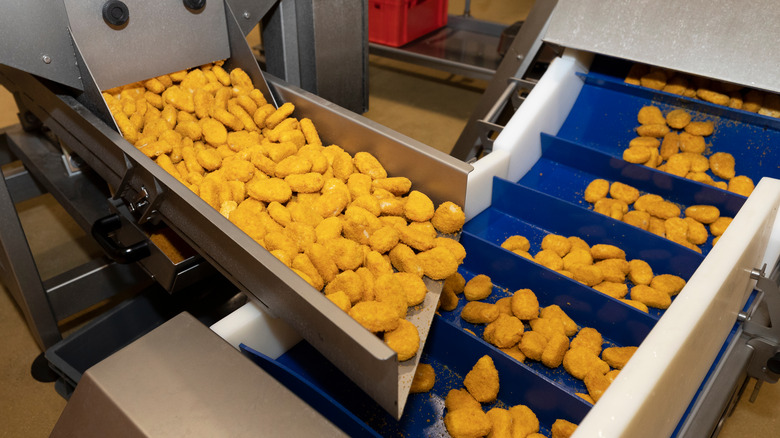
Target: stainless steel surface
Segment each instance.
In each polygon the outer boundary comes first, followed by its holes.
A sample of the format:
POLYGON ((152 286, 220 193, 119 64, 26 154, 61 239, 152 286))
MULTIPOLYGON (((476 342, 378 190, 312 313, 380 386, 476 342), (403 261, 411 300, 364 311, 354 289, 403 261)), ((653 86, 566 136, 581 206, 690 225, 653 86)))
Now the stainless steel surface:
POLYGON ((780 8, 775 0, 758 0, 738 3, 728 0, 694 0, 682 2, 646 2, 631 0, 578 0, 559 2, 544 40, 568 47, 644 63, 775 92, 780 92, 780 53, 777 49, 777 24, 780 20, 780 8))
POLYGON ((780 351, 780 259, 769 274, 765 272, 765 267, 760 270, 753 270, 750 277, 757 280, 756 288, 762 293, 764 307, 759 309, 766 313, 766 318, 749 317, 743 324, 743 331, 751 337, 747 343, 753 351, 753 355, 747 369, 748 376, 756 379, 761 382, 776 383, 780 377, 767 363, 780 351))
POLYGON ((478 121, 491 123, 496 122, 485 117, 494 106, 501 95, 506 92, 508 79, 515 77, 521 80, 531 66, 542 44, 542 38, 550 21, 550 16, 558 0, 537 0, 524 23, 508 49, 491 82, 486 89, 451 152, 451 156, 467 161, 480 155, 482 145, 480 141, 483 130, 478 121))
POLYGON ((248 34, 279 0, 226 0, 234 14, 237 21, 244 35, 248 34))
POLYGON ((185 8, 181 0, 124 0, 129 10, 130 19, 123 29, 117 30, 105 24, 101 12, 104 0, 64 0, 71 32, 91 70, 100 89, 106 89, 227 58, 231 55, 225 24, 226 20, 224 2, 209 0, 202 12, 194 13, 185 8))
POLYGON ((94 436, 214 437, 301 436, 341 437, 347 435, 327 419, 246 358, 189 314, 181 314, 89 369, 81 380, 52 433, 51 437, 94 436))
POLYGON ((2 14, 0 14, 0 63, 16 68, 76 89, 81 89, 82 87, 68 30, 68 23, 63 1, 48 1, 34 0, 32 1, 3 1, 2 6, 2 14))

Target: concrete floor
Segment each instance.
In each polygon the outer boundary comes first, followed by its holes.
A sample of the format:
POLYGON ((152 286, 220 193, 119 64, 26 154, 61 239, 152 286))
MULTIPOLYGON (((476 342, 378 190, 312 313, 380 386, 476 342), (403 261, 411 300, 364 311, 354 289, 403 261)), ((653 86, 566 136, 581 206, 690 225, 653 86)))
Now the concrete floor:
MULTIPOLYGON (((370 107, 366 117, 439 149, 448 152, 456 140, 486 84, 482 82, 372 56, 369 69, 370 107)), ((30 375, 30 364, 40 352, 26 326, 21 313, 8 292, 0 284, 0 373, 0 437, 43 437, 48 436, 66 403, 54 390, 53 384, 36 382, 30 375)), ((42 276, 47 278, 78 265, 96 251, 80 229, 49 195, 16 206, 42 276)), ((776 437, 780 410, 780 385, 765 385, 754 404, 748 403, 746 393, 733 415, 727 420, 721 437, 776 437)), ((478 18, 508 24, 524 18, 531 2, 525 1, 493 0, 472 2, 472 15, 478 18)), ((16 123, 16 109, 10 94, 0 87, 0 128, 16 123)), ((463 11, 464 0, 450 0, 450 13, 459 13, 463 11)))

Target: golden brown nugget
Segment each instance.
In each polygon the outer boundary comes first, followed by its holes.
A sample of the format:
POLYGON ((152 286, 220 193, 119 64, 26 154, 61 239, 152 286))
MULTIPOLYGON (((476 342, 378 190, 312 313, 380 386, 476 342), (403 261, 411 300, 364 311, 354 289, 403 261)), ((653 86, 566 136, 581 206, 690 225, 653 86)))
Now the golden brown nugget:
POLYGON ((394 274, 384 274, 379 276, 375 279, 374 290, 375 300, 381 302, 387 302, 395 309, 399 318, 404 318, 408 310, 406 294, 394 274))
POLYGON ((657 149, 662 144, 657 138, 649 137, 636 137, 629 142, 629 148, 634 147, 646 147, 652 149, 657 149))
POLYGON ((470 301, 482 300, 488 297, 492 293, 493 285, 489 276, 482 274, 480 274, 473 277, 465 284, 464 293, 465 298, 470 301))
POLYGON ((418 191, 414 190, 409 193, 404 209, 405 216, 411 221, 422 222, 429 221, 433 217, 435 212, 433 202, 424 194, 418 191))
POLYGON ((680 139, 679 135, 675 132, 670 132, 664 136, 663 140, 661 144, 659 154, 663 160, 668 160, 672 155, 677 154, 680 150, 680 139))
POLYGON ((665 292, 670 296, 675 296, 682 290, 686 283, 686 281, 681 277, 669 274, 661 274, 654 277, 650 284, 651 287, 657 290, 665 292))
POLYGON ((302 118, 300 121, 300 127, 306 139, 307 144, 314 145, 322 145, 319 135, 314 125, 310 119, 306 118, 302 118))
POLYGON ((709 235, 705 226, 701 222, 689 217, 684 218, 684 219, 688 225, 687 234, 687 240, 691 243, 695 245, 701 245, 705 243, 708 239, 709 235))
POLYGON ((377 199, 370 195, 361 195, 357 197, 353 197, 353 200, 350 204, 350 206, 360 207, 365 210, 371 213, 373 216, 378 217, 381 213, 381 209, 377 199))
POLYGON ((629 211, 628 204, 621 200, 609 198, 604 198, 597 201, 594 205, 594 211, 598 213, 603 214, 618 220, 622 220, 623 215, 629 211))
POLYGON ((415 374, 410 389, 410 393, 421 393, 430 391, 434 386, 436 379, 434 368, 429 364, 423 363, 419 363, 415 371, 415 374))
POLYGON ((500 313, 498 307, 494 304, 476 301, 473 301, 466 303, 461 312, 461 318, 470 323, 475 324, 488 324, 494 321, 498 318, 500 313))
POLYGON ((638 285, 631 288, 630 296, 632 300, 640 302, 646 305, 646 306, 661 309, 667 309, 671 304, 671 297, 665 292, 658 290, 646 285, 638 285))
POLYGON ((643 125, 650 124, 657 124, 666 123, 666 120, 662 114, 661 110, 655 106, 643 106, 639 111, 637 117, 638 122, 643 125))
POLYGON ((607 244, 598 244, 591 247, 591 254, 594 260, 615 259, 625 259, 625 252, 621 249, 616 246, 607 244))
POLYGON ((284 180, 289 186, 292 191, 298 193, 316 193, 320 191, 324 184, 324 179, 322 175, 314 172, 302 174, 293 174, 284 178, 284 180))
POLYGON ((529 253, 525 251, 519 250, 513 250, 512 252, 520 256, 529 260, 534 261, 534 260, 533 256, 529 253))
POLYGON ((363 264, 364 260, 364 254, 361 245, 355 242, 345 238, 336 238, 323 243, 340 270, 355 270, 363 264))
POLYGON ((548 341, 541 358, 542 363, 549 368, 556 368, 561 365, 564 356, 569 347, 569 337, 559 334, 551 337, 548 341))
POLYGON ((622 154, 622 159, 630 163, 639 164, 643 164, 647 162, 651 157, 651 151, 655 148, 651 148, 644 146, 636 146, 624 150, 622 154))
POLYGON ((593 259, 589 250, 581 249, 582 248, 571 249, 571 251, 563 257, 563 269, 570 272, 572 266, 577 265, 589 265, 593 264, 593 259))
POLYGON ((552 270, 559 270, 563 268, 563 262, 561 257, 554 250, 543 249, 536 254, 533 259, 535 262, 552 270))
POLYGON ((665 232, 667 239, 668 239, 681 244, 688 241, 688 222, 681 218, 677 217, 666 219, 665 224, 665 232))
POLYGON ((481 409, 481 404, 465 389, 451 389, 445 398, 445 407, 448 411, 453 412, 462 409, 469 409, 474 408, 481 409))
POLYGON ((703 136, 707 136, 711 135, 714 131, 714 126, 713 122, 709 121, 691 121, 685 128, 685 132, 694 135, 703 136))
POLYGON ((400 234, 397 229, 389 226, 384 226, 369 236, 369 244, 372 249, 382 254, 386 253, 396 246, 400 240, 400 234))
POLYGON ((691 162, 689 158, 679 153, 673 155, 669 157, 664 165, 663 170, 666 172, 677 176, 684 177, 691 171, 691 162))
POLYGON ((578 329, 576 322, 567 315, 564 310, 557 305, 551 305, 541 309, 540 314, 541 319, 546 319, 555 318, 560 320, 564 327, 565 336, 573 336, 577 333, 578 329))
POLYGON ((621 200, 629 205, 633 203, 638 199, 639 195, 639 191, 635 188, 626 184, 618 182, 613 182, 610 187, 609 193, 612 198, 621 200))
POLYGON ((638 347, 632 346, 627 347, 613 347, 604 349, 601 356, 604 361, 608 363, 610 367, 618 370, 622 369, 635 352, 638 347))
POLYGON ((686 208, 684 212, 686 217, 689 217, 695 220, 704 224, 711 224, 715 222, 720 216, 720 212, 718 208, 714 206, 708 205, 693 205, 686 208))
POLYGON ((444 424, 448 432, 452 438, 476 438, 485 436, 490 432, 492 425, 490 420, 481 408, 470 408, 460 409, 456 411, 448 411, 444 416, 444 424))
POLYGON ((605 378, 606 377, 612 382, 616 379, 619 374, 621 370, 615 369, 616 370, 612 370, 605 374, 605 378))
POLYGON ((451 311, 455 309, 458 305, 458 298, 456 294, 452 290, 450 287, 444 286, 442 290, 439 301, 441 310, 447 311, 451 311))
POLYGON ((722 235, 733 220, 733 218, 727 217, 720 217, 716 220, 710 224, 709 228, 712 235, 716 237, 722 235))
POLYGON ((571 249, 571 242, 564 236, 553 234, 547 234, 543 239, 541 245, 542 250, 549 250, 555 253, 560 257, 566 256, 571 249))
POLYGON ((521 250, 526 252, 530 250, 530 243, 526 237, 518 235, 514 235, 509 237, 501 243, 501 247, 510 251, 521 250))
POLYGON ((640 84, 640 78, 649 72, 649 68, 646 64, 634 63, 631 67, 624 81, 626 83, 639 86, 640 84))
POLYGON ((342 310, 348 313, 351 308, 351 302, 348 296, 342 291, 336 292, 325 296, 342 310))
POLYGON ((749 177, 745 176, 734 176, 728 183, 728 191, 747 197, 751 194, 755 187, 754 183, 749 177))
POLYGON ((499 376, 491 356, 485 355, 480 358, 474 366, 467 374, 464 379, 463 384, 470 394, 480 403, 490 403, 496 399, 499 389, 499 376))
POLYGON ((364 327, 370 331, 375 332, 387 332, 395 329, 400 325, 400 320, 395 309, 389 304, 385 302, 373 301, 366 301, 355 304, 349 311, 349 315, 364 327))
POLYGON ((650 312, 649 311, 648 307, 644 304, 640 302, 634 300, 628 299, 620 299, 620 301, 626 304, 646 313, 650 312))
POLYGON ((696 93, 699 98, 708 102, 719 105, 728 105, 730 99, 728 95, 704 88, 699 88, 696 93))
MULTIPOLYGON (((292 262, 291 267, 299 270, 305 273, 309 278, 311 286, 318 290, 322 290, 324 286, 324 281, 315 267, 307 255, 301 253, 296 255, 292 262)), ((339 305, 346 313, 350 309, 348 308, 344 309, 341 305, 339 305)), ((350 302, 350 308, 351 306, 351 300, 350 302)))
POLYGON ((521 320, 532 320, 538 318, 539 314, 539 304, 536 295, 529 289, 520 289, 515 291, 511 299, 511 306, 513 314, 521 320))
POLYGON ((318 242, 323 242, 330 239, 340 237, 342 232, 342 220, 337 217, 330 217, 321 221, 315 228, 315 232, 318 242))
POLYGON ((370 251, 365 254, 365 258, 363 264, 371 273, 375 278, 385 274, 392 274, 393 271, 391 263, 379 253, 375 251, 370 251))
POLYGON ((703 136, 690 134, 687 132, 683 132, 679 134, 680 149, 682 152, 686 152, 695 153, 699 154, 704 152, 706 148, 706 144, 703 136))
POLYGON ((505 314, 510 316, 514 316, 514 315, 511 309, 511 296, 507 296, 500 299, 495 302, 495 304, 499 309, 499 314, 505 314))
POLYGON ((667 219, 680 216, 681 212, 680 208, 676 205, 670 202, 666 201, 660 201, 656 202, 651 202, 646 204, 645 208, 648 213, 652 216, 662 219, 667 219))
POLYGON ((357 198, 363 195, 370 195, 372 191, 372 181, 370 176, 358 173, 354 173, 350 175, 347 181, 347 186, 353 199, 357 198))
POLYGON ((426 276, 434 280, 442 280, 457 272, 458 262, 456 258, 446 249, 442 247, 436 247, 429 250, 417 254, 417 260, 422 268, 426 276))
POLYGON ((485 341, 501 349, 509 348, 516 345, 522 337, 524 329, 523 323, 516 317, 500 313, 496 320, 488 324, 484 330, 483 337, 485 341))
POLYGON ((385 169, 373 155, 367 152, 359 152, 354 155, 353 161, 356 169, 361 173, 369 175, 373 180, 387 178, 387 173, 385 169))
POLYGON ((507 409, 497 408, 492 408, 486 414, 490 420, 492 425, 491 430, 488 436, 491 438, 512 438, 511 431, 512 421, 512 417, 507 409))
POLYGON ((626 213, 623 217, 623 221, 628 224, 639 228, 644 230, 648 230, 651 217, 649 213, 642 211, 637 210, 633 210, 626 213))
POLYGON ((465 222, 465 215, 461 207, 456 204, 449 201, 446 201, 437 208, 431 221, 435 228, 439 231, 446 234, 452 234, 461 230, 465 222))
POLYGON ((566 331, 562 321, 560 319, 552 317, 545 318, 539 317, 541 318, 534 319, 529 322, 532 331, 542 334, 548 340, 552 338, 554 335, 565 334, 566 331))
POLYGON ((257 126, 264 126, 270 129, 274 129, 277 125, 290 116, 293 112, 295 108, 292 103, 287 102, 282 105, 277 109, 266 117, 265 116, 264 125, 259 123, 258 122, 257 126))
POLYGON ((756 90, 750 90, 744 94, 744 99, 742 109, 748 111, 756 113, 760 110, 763 105, 764 97, 764 93, 760 91, 756 90))
POLYGON ((413 274, 400 272, 393 274, 402 286, 407 298, 407 306, 415 306, 423 302, 427 293, 427 288, 422 278, 413 274))
POLYGON ((334 177, 346 182, 354 170, 354 166, 352 161, 352 157, 346 152, 340 152, 335 154, 333 159, 332 166, 334 177))
POLYGON ((400 243, 389 252, 390 259, 393 266, 396 269, 401 272, 407 272, 412 273, 421 277, 424 275, 424 269, 421 263, 419 262, 418 257, 410 247, 404 244, 400 243))
POLYGON ((653 273, 652 269, 648 263, 640 259, 635 259, 630 261, 629 262, 629 267, 628 278, 634 285, 649 285, 653 277, 653 273))
POLYGON ((461 274, 456 272, 450 276, 445 279, 444 285, 451 287, 451 288, 455 294, 459 294, 463 292, 465 287, 466 282, 464 278, 461 274))
POLYGON ((563 360, 563 365, 565 370, 574 377, 581 380, 589 373, 593 371, 603 374, 609 371, 609 365, 598 357, 590 348, 578 347, 571 347, 566 353, 563 360))
POLYGON ((587 186, 584 192, 584 199, 590 203, 594 203, 600 199, 605 198, 609 192, 610 185, 608 181, 604 179, 595 179, 587 186))
POLYGON ((579 249, 590 250, 590 246, 581 238, 577 236, 569 236, 568 239, 572 246, 572 249, 579 249))
POLYGON ((253 180, 246 184, 247 193, 249 196, 257 200, 270 203, 275 201, 280 203, 284 203, 288 201, 292 195, 292 191, 287 183, 283 179, 275 178, 271 178, 264 180, 253 180))
POLYGON ((591 404, 595 404, 595 400, 593 400, 591 396, 587 394, 583 393, 576 393, 574 394, 591 404))
POLYGON ((684 110, 680 109, 676 109, 669 112, 666 117, 666 122, 671 128, 680 130, 685 128, 691 121, 691 115, 684 110))
POLYGON ((636 131, 639 136, 659 138, 663 137, 670 132, 669 128, 664 121, 663 123, 648 124, 642 125, 636 128, 636 131))
POLYGON ((402 196, 408 193, 411 188, 412 183, 408 178, 402 177, 390 177, 382 179, 377 179, 372 181, 371 185, 374 189, 379 188, 386 190, 396 196, 402 196))
POLYGON ((587 390, 592 399, 597 402, 612 382, 602 373, 595 371, 591 371, 583 379, 587 390))
POLYGON ((404 319, 399 319, 399 324, 397 328, 393 330, 385 332, 384 336, 384 340, 387 345, 397 353, 398 361, 401 362, 411 359, 416 355, 420 345, 420 340, 418 331, 414 324, 404 319))
POLYGON ((709 164, 713 174, 718 177, 727 180, 734 178, 735 174, 735 162, 734 158, 731 154, 723 152, 716 152, 709 157, 709 164))
POLYGON ((641 86, 648 88, 659 90, 663 89, 667 82, 667 75, 663 71, 659 70, 655 70, 641 76, 640 81, 641 86))
POLYGON ((535 433, 539 431, 539 422, 536 416, 531 409, 524 405, 517 405, 509 408, 510 415, 512 416, 512 437, 527 437, 531 434, 535 433))
POLYGON ((614 298, 620 299, 626 296, 628 292, 628 288, 625 283, 608 281, 604 281, 591 287, 598 291, 614 298))
POLYGON ((568 438, 572 436, 576 430, 577 425, 573 423, 563 419, 556 419, 551 428, 551 438, 568 438))
POLYGON ((526 357, 522 352, 519 347, 519 343, 514 346, 509 348, 504 349, 500 349, 501 351, 517 361, 522 363, 525 361, 526 357))
POLYGON ((430 249, 436 247, 435 234, 424 229, 408 226, 404 227, 400 227, 396 228, 399 233, 400 241, 405 244, 418 251, 425 251, 430 249))
POLYGON ((524 333, 519 343, 519 348, 523 355, 532 360, 541 361, 542 356, 547 345, 547 338, 541 333, 533 331, 529 331, 524 333))
POLYGON ((687 160, 691 162, 691 172, 704 172, 709 170, 709 162, 707 158, 698 153, 686 152, 679 153, 687 160))
POLYGON ((435 240, 436 247, 441 247, 445 249, 451 253, 457 260, 458 264, 462 263, 466 256, 466 251, 464 247, 458 241, 451 238, 445 237, 437 237, 435 240))
POLYGON ((303 157, 295 155, 291 155, 278 162, 275 168, 275 176, 282 179, 289 175, 296 174, 303 174, 308 173, 311 169, 311 161, 303 157))
POLYGON ((603 341, 603 337, 596 329, 588 327, 583 327, 577 334, 570 343, 570 348, 583 348, 587 349, 597 356, 601 355, 603 341))
POLYGON ((203 139, 209 144, 216 147, 227 142, 227 129, 222 123, 214 119, 207 118, 201 120, 200 123, 203 139))
POLYGON ((653 194, 646 194, 640 196, 633 204, 634 209, 640 211, 646 211, 647 205, 654 202, 663 201, 663 199, 661 196, 653 194))

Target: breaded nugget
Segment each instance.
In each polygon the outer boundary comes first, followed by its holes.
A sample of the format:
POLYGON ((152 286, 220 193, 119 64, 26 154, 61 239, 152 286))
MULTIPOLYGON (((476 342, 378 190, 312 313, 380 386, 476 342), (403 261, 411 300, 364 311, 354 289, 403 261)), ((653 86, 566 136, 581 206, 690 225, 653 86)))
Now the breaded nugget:
POLYGON ((513 293, 511 301, 511 306, 513 314, 521 320, 530 320, 538 318, 539 314, 539 304, 536 295, 529 289, 519 289, 513 293))
POLYGON ((430 391, 434 386, 436 379, 435 372, 432 366, 426 363, 418 363, 410 389, 410 393, 421 393, 430 391))
POLYGON ((429 250, 417 254, 417 260, 422 268, 426 276, 434 280, 442 280, 455 273, 458 268, 458 262, 454 255, 442 247, 436 247, 429 250))
POLYGON ((591 254, 594 260, 615 259, 625 259, 625 252, 621 249, 616 246, 607 244, 598 244, 591 247, 591 254))
POLYGON ((492 293, 493 285, 489 276, 482 274, 480 274, 473 277, 465 284, 464 293, 465 298, 470 301, 482 300, 488 297, 492 293))
POLYGON ((752 179, 746 176, 736 176, 729 180, 728 185, 728 191, 747 197, 751 194, 755 187, 752 179))
POLYGON ((633 63, 624 81, 626 83, 639 86, 641 77, 649 72, 649 68, 647 65, 638 63, 633 63))
POLYGON ((539 431, 539 422, 536 416, 531 409, 524 405, 517 405, 509 408, 510 415, 512 416, 512 437, 526 437, 539 431))
POLYGON ((663 137, 670 132, 669 128, 664 121, 663 123, 648 124, 642 125, 636 128, 636 131, 639 136, 659 138, 663 137))
POLYGON ((325 296, 342 310, 348 313, 351 308, 351 301, 347 295, 342 291, 336 292, 325 296))
POLYGON ((628 288, 626 284, 621 282, 604 281, 591 287, 594 289, 609 296, 619 299, 626 296, 628 292, 628 288))
POLYGON ((576 430, 577 425, 573 423, 563 419, 556 419, 551 428, 551 438, 568 438, 572 436, 576 430))
POLYGON ((602 350, 603 338, 601 334, 596 329, 588 327, 583 327, 572 340, 570 344, 570 348, 585 348, 592 352, 594 355, 599 356, 602 350))
POLYGON ((594 211, 601 214, 611 217, 617 220, 622 220, 623 215, 628 212, 629 208, 626 202, 618 199, 604 198, 597 201, 594 205, 594 211))
POLYGON ((380 188, 388 191, 396 196, 401 196, 407 194, 411 188, 412 184, 408 178, 402 177, 389 177, 387 178, 372 180, 371 187, 374 189, 380 188))
POLYGON ((727 228, 731 223, 733 219, 728 217, 720 217, 716 220, 710 224, 709 228, 712 235, 717 237, 723 234, 727 228))
POLYGON ((263 180, 253 180, 246 184, 247 193, 249 196, 257 200, 270 203, 275 201, 280 203, 284 203, 288 201, 292 195, 292 191, 287 183, 283 179, 275 178, 271 178, 263 180))
POLYGON ((399 324, 397 328, 393 330, 385 332, 384 336, 384 340, 387 345, 397 353, 398 361, 401 362, 408 360, 414 357, 419 349, 420 345, 420 340, 418 331, 415 325, 404 319, 399 319, 399 324))
POLYGON ((450 276, 445 279, 444 285, 451 287, 455 294, 459 294, 463 292, 465 287, 466 282, 464 278, 461 274, 456 272, 450 276))
POLYGON ((724 152, 716 152, 709 157, 709 164, 713 174, 718 177, 727 180, 734 178, 735 174, 735 162, 734 158, 731 154, 724 152))
POLYGON ((683 244, 688 241, 688 222, 681 218, 677 217, 673 217, 666 220, 664 224, 665 228, 665 234, 668 239, 678 243, 683 244))
POLYGON ((683 129, 691 122, 691 117, 689 113, 682 109, 676 109, 669 112, 666 117, 666 122, 671 128, 676 129, 683 129))
POLYGON ((704 244, 707 240, 709 236, 708 232, 704 225, 700 222, 692 218, 686 217, 684 219, 688 225, 687 234, 687 240, 691 243, 695 245, 699 245, 704 244))
POLYGON ((730 99, 728 95, 724 94, 705 88, 699 88, 696 93, 699 98, 708 102, 719 105, 727 105, 730 99))
POLYGON ((404 227, 395 228, 399 231, 399 240, 403 243, 418 251, 425 251, 436 247, 435 232, 432 233, 424 229, 408 226, 404 227))
POLYGON ((610 185, 608 181, 604 179, 595 179, 587 186, 584 192, 584 198, 587 202, 591 203, 595 203, 600 199, 605 198, 609 192, 610 185))
POLYGON ((541 245, 542 250, 547 250, 552 251, 560 257, 562 257, 569 253, 571 249, 571 242, 565 237, 560 235, 552 234, 547 234, 543 239, 541 245))
POLYGON ((680 150, 680 140, 679 135, 675 132, 670 132, 664 136, 663 140, 661 144, 659 154, 663 160, 668 160, 672 155, 677 154, 680 150))
POLYGON ((567 315, 564 310, 560 308, 560 306, 554 304, 541 309, 540 316, 543 319, 548 318, 557 318, 562 322, 566 336, 573 336, 577 333, 578 329, 576 322, 567 315))
POLYGON ((389 251, 397 245, 400 240, 400 234, 397 229, 389 226, 384 226, 369 236, 369 244, 373 250, 383 254, 389 251))
POLYGON ((451 389, 445 398, 445 407, 450 413, 461 409, 469 409, 474 408, 481 409, 481 404, 465 389, 451 389))
POLYGON ((407 297, 407 306, 415 306, 423 302, 427 293, 427 288, 422 278, 414 274, 399 272, 393 274, 397 279, 401 285, 407 297))
POLYGON ((511 309, 511 296, 507 296, 500 299, 495 302, 496 306, 498 307, 501 314, 505 314, 510 316, 514 316, 514 315, 511 309))
POLYGON ((345 238, 337 238, 324 242, 324 245, 340 270, 355 270, 364 262, 364 254, 360 244, 345 238))
POLYGON ((453 438, 476 438, 485 436, 491 431, 492 424, 488 416, 482 411, 481 407, 477 408, 465 408, 454 411, 448 411, 444 416, 444 423, 448 433, 453 438))
POLYGON ((504 240, 505 241, 501 243, 501 247, 510 251, 519 250, 528 252, 530 249, 530 244, 527 238, 523 236, 517 235, 513 235, 504 240))
POLYGON ((447 250, 455 257, 460 265, 466 257, 466 251, 464 247, 456 240, 446 237, 437 237, 435 240, 436 247, 441 247, 447 250))
POLYGON ((666 120, 662 114, 660 109, 655 106, 643 106, 639 111, 637 117, 638 122, 643 125, 648 124, 657 124, 666 123, 666 120))
POLYGON ((492 322, 487 325, 483 334, 483 338, 489 343, 499 348, 509 348, 517 344, 520 340, 523 334, 524 328, 522 321, 515 317, 499 312, 499 316, 492 322))
POLYGON ((651 287, 657 290, 665 292, 671 296, 675 296, 682 290, 686 283, 686 281, 681 277, 669 274, 661 274, 654 277, 650 284, 651 287))
MULTIPOLYGON (((353 161, 355 168, 361 173, 369 175, 373 180, 387 178, 387 172, 377 159, 371 154, 367 152, 359 152, 354 155, 353 161)), ((424 220, 431 219, 429 218, 424 220)))
POLYGON ((715 222, 720 216, 720 212, 718 208, 714 206, 708 205, 693 205, 685 209, 685 216, 696 220, 704 224, 711 224, 715 222))
POLYGON ((623 217, 623 221, 628 224, 639 228, 644 230, 648 230, 651 217, 649 213, 642 211, 637 210, 633 210, 626 213, 623 217))
POLYGON ((647 162, 651 157, 651 151, 654 149, 644 146, 637 146, 625 149, 622 154, 622 159, 630 163, 639 164, 643 164, 647 162))
POLYGON ((662 219, 667 219, 675 217, 679 217, 681 212, 679 207, 671 202, 663 201, 659 201, 655 202, 648 202, 645 206, 645 211, 649 213, 652 216, 662 219))
POLYGON ((695 153, 699 154, 704 152, 706 148, 706 144, 703 136, 697 135, 693 135, 687 132, 683 132, 679 134, 680 150, 683 152, 688 152, 695 153))
POLYGON ((670 156, 667 161, 663 166, 663 170, 668 173, 681 177, 685 177, 691 170, 691 163, 690 159, 683 155, 679 153, 670 156))
POLYGON ((429 221, 434 215, 434 205, 428 196, 418 191, 414 190, 409 193, 404 207, 404 211, 406 218, 412 221, 421 222, 429 221))
POLYGON ((393 269, 391 263, 386 258, 376 251, 372 250, 365 254, 363 266, 367 268, 375 278, 387 274, 393 274, 393 269))
POLYGON ((598 372, 602 375, 609 371, 609 365, 598 357, 591 348, 579 347, 571 347, 566 353, 563 360, 563 365, 565 370, 574 377, 581 380, 585 378, 586 375, 592 371, 598 372))
POLYGON ((572 249, 579 249, 590 250, 590 246, 581 238, 577 236, 569 236, 568 239, 572 246, 572 249))
POLYGON ((442 233, 449 234, 455 233, 461 230, 465 222, 465 215, 461 207, 454 203, 448 201, 443 203, 437 208, 431 221, 435 228, 442 233))
POLYGON ((519 348, 523 355, 532 360, 541 361, 543 354, 548 342, 546 337, 541 333, 534 331, 530 331, 524 333, 519 343, 519 348))
POLYGON ((542 334, 548 340, 557 335, 562 335, 566 333, 566 330, 561 320, 556 317, 541 317, 531 320, 529 323, 533 331, 542 334))
MULTIPOLYGON (((309 284, 317 290, 321 290, 324 286, 324 281, 316 268, 306 254, 301 253, 296 255, 292 262, 291 267, 305 273, 309 279, 309 284)), ((341 305, 340 301, 335 303, 346 312, 349 310, 349 307, 345 308, 341 305)), ((351 300, 350 305, 351 307, 351 300)))
POLYGON ((452 290, 450 287, 444 286, 441 293, 439 302, 439 306, 441 310, 447 311, 451 311, 455 309, 458 305, 458 298, 456 294, 452 290))
POLYGON ((603 374, 594 370, 588 373, 583 379, 587 390, 592 399, 597 402, 612 382, 603 374))
POLYGON ((601 356, 604 361, 608 363, 610 367, 618 370, 622 369, 635 352, 638 347, 632 346, 627 347, 613 347, 604 349, 601 356))
POLYGON ((494 321, 498 318, 500 313, 498 307, 494 304, 476 301, 473 301, 466 303, 461 312, 461 318, 470 323, 475 324, 488 324, 494 321))
POLYGON ((374 332, 387 332, 395 329, 400 325, 400 320, 395 309, 389 304, 385 302, 373 301, 366 301, 355 304, 349 311, 349 315, 368 330, 374 332))
POLYGON ((654 202, 663 201, 663 199, 661 196, 653 194, 646 194, 641 196, 634 202, 633 206, 635 210, 646 211, 647 205, 654 202))
POLYGON ((649 285, 653 277, 653 273, 652 269, 648 263, 640 259, 636 259, 629 261, 629 268, 628 277, 631 282, 636 285, 649 285))
POLYGON ((589 265, 593 264, 593 259, 591 255, 590 250, 579 248, 574 248, 567 254, 562 258, 563 264, 563 269, 567 271, 571 271, 571 267, 575 265, 589 265))
POLYGON ((652 149, 656 149, 662 144, 657 138, 649 137, 636 137, 629 142, 629 148, 634 147, 646 147, 652 149))
POLYGON ((486 414, 490 420, 492 425, 489 435, 492 438, 512 438, 511 431, 512 421, 512 417, 508 410, 496 407, 489 410, 486 414))
POLYGON ((499 376, 491 356, 485 355, 480 358, 474 366, 467 374, 464 379, 463 384, 470 394, 480 403, 490 403, 496 399, 499 389, 499 376))
POLYGON ((663 71, 659 70, 655 70, 641 76, 640 81, 641 86, 648 88, 659 90, 663 89, 667 82, 667 76, 663 71))
POLYGON ((625 281, 625 277, 629 271, 629 263, 623 258, 609 258, 597 262, 595 265, 602 269, 602 272, 606 281, 615 282, 621 282, 625 281))
POLYGON ((632 300, 640 302, 650 307, 661 309, 667 309, 671 304, 671 299, 669 294, 646 285, 638 285, 631 288, 630 296, 632 300))
POLYGON ((563 268, 563 262, 561 258, 556 251, 551 250, 547 249, 543 249, 536 254, 533 259, 535 262, 552 270, 559 270, 563 268))
POLYGON ((412 273, 421 277, 424 275, 424 269, 417 256, 411 248, 405 244, 399 243, 389 253, 390 259, 393 266, 396 269, 401 272, 407 272, 412 273))
POLYGON ((594 265, 575 265, 570 267, 570 271, 573 275, 573 279, 591 287, 600 283, 605 279, 603 273, 599 267, 594 265))
POLYGON ((639 310, 643 312, 648 313, 649 309, 646 305, 637 301, 629 299, 620 299, 620 301, 639 310))
POLYGON ((709 121, 691 121, 685 128, 685 132, 694 135, 703 136, 707 136, 711 135, 714 131, 714 126, 713 122, 709 121))
POLYGON ((556 368, 561 365, 564 356, 569 347, 569 338, 561 334, 550 337, 541 357, 541 362, 549 368, 556 368))
POLYGON ((510 348, 504 349, 500 349, 501 351, 517 361, 522 363, 525 361, 526 357, 522 352, 519 347, 519 343, 514 346, 510 348))
POLYGON ((374 284, 374 290, 375 300, 381 302, 385 302, 391 305, 396 310, 398 318, 405 318, 408 308, 406 294, 397 278, 394 274, 384 274, 376 277, 374 284))
POLYGON ((626 184, 618 182, 613 182, 610 187, 609 193, 612 198, 621 200, 629 205, 633 203, 638 199, 639 195, 639 191, 635 188, 626 184))

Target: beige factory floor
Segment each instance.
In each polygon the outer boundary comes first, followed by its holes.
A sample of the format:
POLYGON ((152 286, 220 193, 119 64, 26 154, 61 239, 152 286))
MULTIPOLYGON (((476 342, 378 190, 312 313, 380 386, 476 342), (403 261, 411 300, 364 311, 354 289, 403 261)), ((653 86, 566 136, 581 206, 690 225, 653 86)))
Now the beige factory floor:
MULTIPOLYGON (((370 63, 370 108, 367 117, 441 150, 448 151, 453 145, 481 94, 486 83, 372 56, 370 63)), ((40 352, 26 326, 20 311, 7 291, 0 284, 0 437, 45 437, 51 431, 66 403, 55 391, 53 384, 36 382, 30 375, 30 364, 40 352)), ((45 196, 17 206, 39 268, 44 278, 60 273, 86 260, 95 249, 87 241, 84 234, 50 197, 45 196)), ((721 437, 777 437, 780 412, 780 385, 765 385, 754 404, 747 401, 751 385, 731 418, 727 420, 721 437)), ((526 16, 528 1, 487 0, 472 2, 472 15, 478 18, 509 24, 526 16)), ((9 93, 0 87, 0 128, 16 123, 16 107, 9 93)), ((464 0, 450 0, 450 13, 459 13, 463 10, 464 0)))

